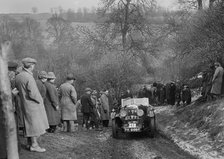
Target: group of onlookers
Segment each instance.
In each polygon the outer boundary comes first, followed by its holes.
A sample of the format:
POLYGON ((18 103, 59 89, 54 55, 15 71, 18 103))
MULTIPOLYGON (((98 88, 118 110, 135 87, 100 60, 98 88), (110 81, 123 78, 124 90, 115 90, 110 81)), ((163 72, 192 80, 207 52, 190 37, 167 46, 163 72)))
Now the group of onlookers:
POLYGON ((150 87, 147 87, 146 85, 139 91, 138 96, 140 98, 146 97, 149 99, 149 103, 153 105, 165 105, 163 104, 175 105, 179 106, 181 102, 185 105, 191 103, 191 91, 188 85, 184 84, 181 85, 179 80, 175 82, 170 82, 166 84, 156 83, 157 82, 153 83, 150 87))
MULTIPOLYGON (((53 133, 61 127, 64 132, 74 132, 78 127, 78 122, 77 109, 80 108, 83 115, 83 126, 87 129, 92 129, 101 130, 98 126, 102 123, 103 127, 108 127, 109 121, 109 101, 108 97, 109 93, 107 89, 98 94, 96 90, 92 90, 89 88, 85 88, 85 94, 81 96, 81 100, 77 100, 77 94, 74 85, 75 77, 71 73, 67 75, 64 84, 63 82, 58 89, 55 84, 56 77, 53 72, 40 71, 38 74, 38 78, 36 81, 33 76, 33 71, 37 62, 35 59, 27 57, 21 61, 22 67, 17 68, 18 64, 14 62, 8 62, 8 67, 9 71, 8 73, 11 84, 12 98, 13 105, 15 109, 15 113, 18 131, 22 129, 27 140, 27 150, 38 152, 45 152, 46 150, 39 145, 38 140, 39 137, 46 132, 53 133)), ((1 149, 6 145, 5 141, 6 137, 4 131, 2 128, 0 131, 2 135, 0 138, 1 143, 0 154, 0 158, 6 158, 6 149, 1 149)), ((0 126, 3 128, 4 125, 3 120, 0 120, 0 126)))
POLYGON ((85 94, 81 96, 80 102, 81 110, 81 111, 83 115, 83 127, 87 129, 89 129, 102 130, 99 126, 108 127, 109 123, 110 112, 109 99, 109 91, 107 90, 100 91, 99 93, 95 90, 90 89, 92 88, 86 88, 85 90, 85 94))

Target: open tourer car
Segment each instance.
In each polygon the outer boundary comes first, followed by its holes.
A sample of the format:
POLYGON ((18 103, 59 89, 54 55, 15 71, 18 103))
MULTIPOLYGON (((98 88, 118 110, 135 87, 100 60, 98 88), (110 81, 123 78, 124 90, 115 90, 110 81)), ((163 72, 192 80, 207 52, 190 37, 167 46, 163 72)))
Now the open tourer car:
POLYGON ((154 136, 156 132, 156 125, 155 114, 153 106, 150 105, 149 102, 148 98, 129 98, 127 99, 122 99, 121 101, 121 105, 117 109, 113 109, 111 113, 112 125, 112 135, 114 138, 118 138, 120 133, 144 132, 146 132, 150 137, 154 137, 154 136))

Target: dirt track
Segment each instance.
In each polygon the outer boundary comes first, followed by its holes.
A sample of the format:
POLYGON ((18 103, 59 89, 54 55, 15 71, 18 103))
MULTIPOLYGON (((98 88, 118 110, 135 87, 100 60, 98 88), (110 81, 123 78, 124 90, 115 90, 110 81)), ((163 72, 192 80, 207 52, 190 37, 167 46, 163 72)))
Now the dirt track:
POLYGON ((122 139, 113 139, 111 136, 111 130, 110 128, 101 132, 90 130, 88 131, 80 130, 72 134, 70 133, 65 133, 47 134, 42 137, 41 142, 42 146, 46 148, 48 152, 42 153, 35 153, 25 150, 24 145, 25 141, 26 140, 22 139, 23 147, 20 154, 20 159, 110 159, 108 158, 117 159, 193 159, 195 158, 181 150, 169 140, 159 135, 153 139, 148 138, 142 134, 137 134, 129 135, 122 139))

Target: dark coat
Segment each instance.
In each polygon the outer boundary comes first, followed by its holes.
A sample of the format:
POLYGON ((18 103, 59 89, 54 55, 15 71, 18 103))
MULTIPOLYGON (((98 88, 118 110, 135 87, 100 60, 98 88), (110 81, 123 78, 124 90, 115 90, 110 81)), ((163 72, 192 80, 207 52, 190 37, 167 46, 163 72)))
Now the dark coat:
POLYGON ((46 88, 44 84, 41 80, 36 80, 36 83, 40 93, 43 99, 47 98, 46 97, 46 88))
POLYGON ((81 109, 82 113, 93 113, 94 111, 93 110, 94 106, 92 102, 91 97, 89 94, 85 94, 81 97, 82 111, 81 109))
POLYGON ((182 95, 182 99, 183 103, 187 102, 185 103, 189 104, 191 103, 191 90, 188 88, 184 89, 183 88, 182 95))
POLYGON ((171 83, 170 88, 170 93, 169 94, 170 98, 169 96, 170 102, 169 104, 174 105, 175 105, 175 98, 176 92, 176 88, 175 84, 171 83))
POLYGON ((49 125, 58 125, 60 121, 59 110, 56 110, 56 107, 60 106, 59 105, 58 93, 56 88, 55 85, 49 82, 47 82, 45 83, 46 89, 46 97, 44 101, 44 103, 48 119, 49 125))
POLYGON ((168 104, 170 104, 170 83, 167 83, 165 87, 166 91, 166 99, 168 104))
POLYGON ((165 100, 166 94, 165 86, 162 86, 159 91, 159 100, 160 104, 163 104, 165 100))

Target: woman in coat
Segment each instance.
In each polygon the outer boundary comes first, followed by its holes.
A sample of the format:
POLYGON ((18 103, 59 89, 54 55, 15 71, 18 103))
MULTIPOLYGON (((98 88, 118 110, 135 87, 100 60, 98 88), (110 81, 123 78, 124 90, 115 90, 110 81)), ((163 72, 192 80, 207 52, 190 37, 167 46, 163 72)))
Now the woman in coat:
POLYGON ((220 63, 217 62, 214 64, 216 69, 214 74, 213 76, 212 83, 211 94, 214 96, 212 97, 216 97, 220 95, 221 94, 221 90, 223 78, 223 69, 220 64, 220 63))
POLYGON ((59 108, 59 103, 58 94, 55 84, 54 86, 54 82, 56 78, 53 72, 49 72, 48 75, 48 80, 45 84, 46 88, 46 97, 44 102, 47 115, 48 119, 48 120, 50 127, 47 132, 54 133, 56 129, 58 124, 60 123, 59 108))
POLYGON ((100 98, 101 106, 101 118, 103 123, 103 127, 108 127, 109 123, 109 116, 110 118, 109 112, 110 108, 109 107, 109 99, 108 97, 109 93, 107 89, 106 91, 104 91, 100 98))
POLYGON ((46 112, 44 107, 43 100, 37 87, 36 82, 33 77, 33 73, 32 72, 34 69, 36 62, 36 60, 31 58, 26 58, 22 60, 22 62, 24 67, 22 72, 16 76, 16 87, 19 91, 19 95, 20 95, 22 109, 23 113, 23 117, 25 129, 25 136, 28 137, 28 145, 31 151, 41 152, 45 152, 46 150, 45 149, 40 147, 37 140, 40 135, 44 134, 49 127, 46 112))
POLYGON ((60 97, 61 115, 63 123, 64 128, 64 131, 73 132, 74 130, 74 121, 78 120, 77 119, 77 110, 76 106, 77 100, 77 94, 75 89, 73 85, 72 85, 75 80, 74 76, 72 74, 68 74, 67 78, 65 83, 60 86, 60 93, 59 91, 60 97))

